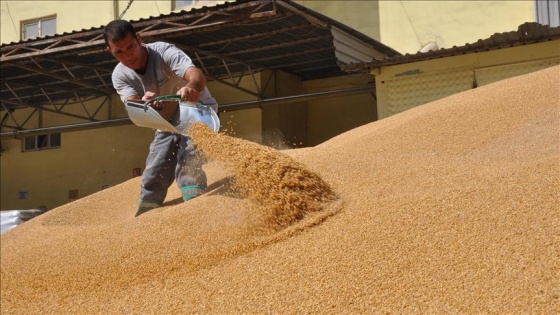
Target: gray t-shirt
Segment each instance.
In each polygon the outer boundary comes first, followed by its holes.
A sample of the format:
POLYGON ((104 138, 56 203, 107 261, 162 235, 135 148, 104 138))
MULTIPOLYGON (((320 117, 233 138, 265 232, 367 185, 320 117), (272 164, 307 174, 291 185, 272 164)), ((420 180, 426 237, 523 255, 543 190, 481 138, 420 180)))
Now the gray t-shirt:
MULTIPOLYGON (((186 86, 186 81, 182 78, 189 67, 194 66, 191 59, 182 51, 173 45, 163 42, 156 42, 148 44, 144 44, 148 52, 148 64, 145 74, 140 74, 120 63, 116 66, 112 74, 113 85, 119 95, 124 103, 128 97, 135 95, 142 96, 148 91, 154 92, 158 96, 171 95, 175 95, 180 88, 186 86)), ((200 100, 204 105, 209 105, 217 112, 217 102, 212 96, 206 86, 200 95, 200 100)))

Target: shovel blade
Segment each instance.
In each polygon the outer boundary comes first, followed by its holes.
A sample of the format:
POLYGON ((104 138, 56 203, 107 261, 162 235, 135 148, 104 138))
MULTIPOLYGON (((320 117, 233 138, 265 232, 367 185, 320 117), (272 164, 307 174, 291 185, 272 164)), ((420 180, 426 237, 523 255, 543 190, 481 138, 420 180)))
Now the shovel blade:
POLYGON ((209 106, 183 102, 179 103, 178 109, 170 120, 166 120, 153 108, 144 104, 131 101, 125 101, 125 107, 129 117, 134 124, 141 127, 153 128, 162 131, 188 135, 188 129, 193 122, 201 122, 205 124, 211 129, 218 133, 220 126, 220 122, 219 118, 213 109, 209 106))

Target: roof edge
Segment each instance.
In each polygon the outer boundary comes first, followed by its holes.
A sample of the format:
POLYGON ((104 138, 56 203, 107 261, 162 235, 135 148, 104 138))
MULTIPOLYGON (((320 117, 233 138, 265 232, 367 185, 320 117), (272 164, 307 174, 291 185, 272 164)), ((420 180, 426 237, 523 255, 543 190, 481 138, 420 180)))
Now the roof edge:
POLYGON ((370 72, 374 69, 386 66, 410 63, 414 62, 478 52, 489 51, 504 48, 549 41, 560 39, 560 27, 552 27, 534 22, 525 22, 518 27, 517 31, 513 31, 500 33, 496 33, 485 39, 480 39, 473 43, 468 43, 462 46, 454 46, 450 48, 442 48, 438 50, 425 52, 420 52, 413 54, 407 54, 399 56, 389 57, 382 60, 375 60, 371 62, 354 63, 341 66, 345 72, 356 73, 370 72))

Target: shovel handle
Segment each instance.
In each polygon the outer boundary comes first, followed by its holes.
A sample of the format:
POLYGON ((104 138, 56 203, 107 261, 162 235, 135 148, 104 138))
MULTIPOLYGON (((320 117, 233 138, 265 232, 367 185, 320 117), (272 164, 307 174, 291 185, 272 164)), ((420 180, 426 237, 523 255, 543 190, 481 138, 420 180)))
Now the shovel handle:
MULTIPOLYGON (((155 101, 170 100, 176 100, 179 102, 181 101, 181 97, 182 96, 174 94, 176 95, 171 95, 159 96, 155 98, 155 101)), ((201 105, 204 106, 208 106, 206 105, 205 105, 199 100, 197 104, 195 105, 199 106, 201 105)))
MULTIPOLYGON (((180 96, 178 95, 168 95, 164 96, 160 96, 150 100, 145 101, 144 104, 144 111, 147 111, 148 106, 151 106, 151 104, 157 101, 174 101, 178 103, 180 102, 180 96)), ((159 111, 164 108, 153 108, 158 111, 159 111)))
POLYGON ((175 100, 180 101, 181 96, 179 95, 166 95, 164 96, 159 96, 155 98, 156 101, 169 100, 177 99, 175 100))

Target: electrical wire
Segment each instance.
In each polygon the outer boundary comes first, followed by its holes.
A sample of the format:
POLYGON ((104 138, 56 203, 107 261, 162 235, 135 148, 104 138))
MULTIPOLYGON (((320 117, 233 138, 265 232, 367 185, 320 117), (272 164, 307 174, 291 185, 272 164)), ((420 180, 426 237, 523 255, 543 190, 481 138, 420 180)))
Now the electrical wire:
POLYGON ((16 37, 17 38, 19 39, 20 37, 19 35, 13 19, 11 12, 9 8, 8 2, 9 1, 5 0, 6 6, 8 13, 9 16, 13 26, 16 37))
POLYGON ((420 47, 422 47, 422 43, 419 36, 417 31, 408 13, 408 12, 405 7, 402 0, 400 1, 399 1, 404 11, 411 26, 414 32, 419 43, 420 47))
POLYGON ((159 7, 157 3, 157 0, 154 0, 154 2, 155 4, 159 15, 161 15, 161 13, 159 7))
POLYGON ((130 7, 134 0, 129 0, 128 4, 126 8, 124 10, 120 15, 118 19, 121 19, 130 7))

